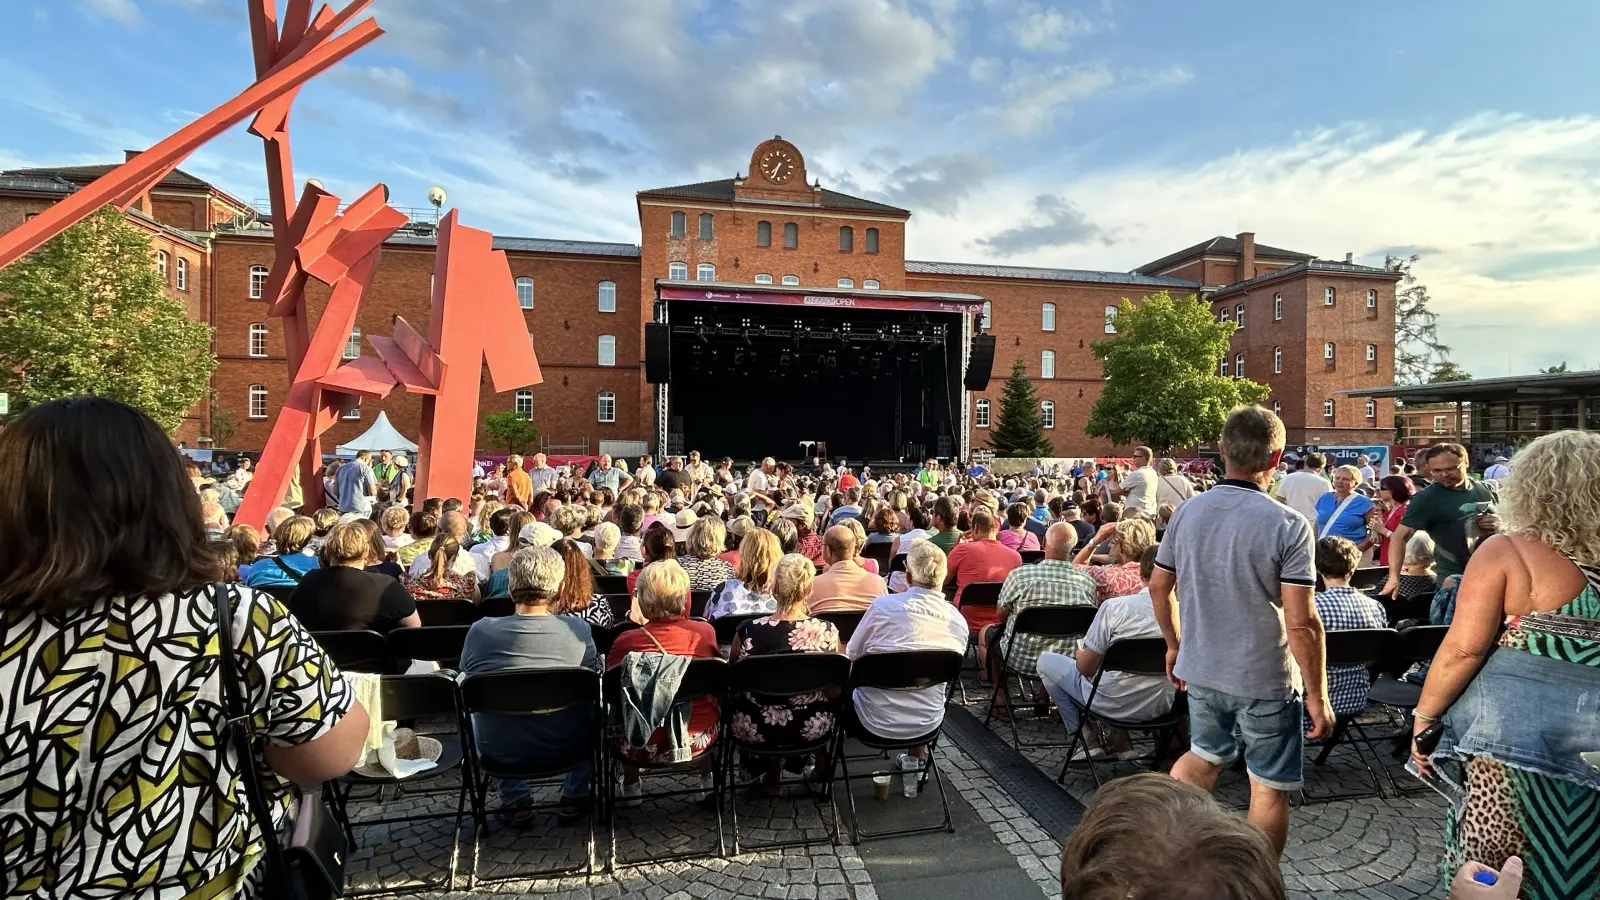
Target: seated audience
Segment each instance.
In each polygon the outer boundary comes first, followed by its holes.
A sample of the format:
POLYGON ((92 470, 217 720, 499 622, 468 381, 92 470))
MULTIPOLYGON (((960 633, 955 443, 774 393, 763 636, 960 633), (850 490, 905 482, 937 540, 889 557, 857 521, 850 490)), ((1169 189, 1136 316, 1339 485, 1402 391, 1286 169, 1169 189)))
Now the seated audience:
POLYGON ((268 514, 262 536, 261 545, 258 551, 258 556, 266 556, 275 555, 277 551, 272 536, 276 531, 279 525, 296 515, 295 510, 285 507, 276 507, 268 514))
MULTIPOLYGON (((548 518, 547 523, 565 539, 573 540, 578 550, 587 558, 592 552, 592 545, 580 539, 587 522, 588 508, 576 505, 560 507, 548 518)), ((515 527, 510 533, 517 534, 515 527)))
POLYGON ((312 517, 315 525, 314 533, 312 539, 308 542, 307 547, 313 554, 319 552, 322 543, 335 525, 339 523, 341 514, 338 508, 325 506, 314 513, 312 517))
MULTIPOLYGON (((505 535, 503 531, 496 534, 493 528, 493 516, 500 511, 510 509, 497 500, 486 498, 476 512, 469 514, 469 521, 473 524, 464 547, 475 552, 480 545, 497 537, 504 539, 505 535)), ((499 549, 504 549, 508 542, 501 539, 499 549)))
POLYGON ((813 517, 813 508, 809 503, 796 501, 779 512, 779 518, 792 522, 796 532, 796 542, 793 550, 785 549, 784 553, 797 552, 809 559, 815 564, 820 563, 822 558, 822 537, 812 529, 813 517))
POLYGON ((447 510, 440 515, 438 529, 431 543, 422 553, 414 559, 406 571, 414 580, 429 571, 431 565, 432 547, 447 539, 453 540, 463 550, 453 556, 451 563, 452 573, 459 575, 470 573, 477 575, 477 562, 464 548, 470 521, 459 511, 449 511, 447 502, 447 510))
POLYGON ((294 516, 284 521, 274 533, 273 539, 277 554, 259 560, 250 567, 243 577, 244 583, 252 587, 270 587, 289 586, 299 583, 306 573, 318 566, 316 555, 306 550, 315 532, 315 521, 308 517, 294 516))
POLYGON ((798 552, 799 538, 798 528, 793 520, 779 516, 771 519, 765 528, 779 540, 780 554, 798 552))
POLYGON ((706 618, 713 619, 728 615, 742 615, 775 612, 776 600, 771 591, 777 561, 783 555, 778 538, 769 531, 762 529, 750 529, 740 546, 740 561, 734 576, 714 590, 707 605, 706 618))
MULTIPOLYGON (((320 567, 305 574, 289 598, 289 611, 310 631, 350 631, 369 630, 384 634, 398 627, 418 627, 421 621, 414 599, 394 577, 364 570, 372 554, 372 540, 360 523, 352 522, 336 526, 327 537, 320 552, 320 567)), ((405 673, 410 660, 395 660, 395 673, 405 673)))
POLYGON ((551 607, 554 614, 578 616, 594 627, 609 627, 616 623, 612 608, 605 597, 595 594, 589 559, 582 553, 577 542, 569 539, 561 539, 551 546, 562 556, 566 573, 551 607))
POLYGON ((726 543, 727 549, 719 554, 719 558, 723 560, 736 569, 739 561, 739 552, 738 547, 746 533, 751 529, 757 526, 747 513, 740 515, 735 515, 728 521, 726 543))
POLYGON ((621 537, 620 527, 610 522, 601 522, 594 530, 592 559, 597 575, 626 575, 632 572, 636 561, 631 559, 619 559, 614 555, 621 537))
MULTIPOLYGON (((436 537, 427 555, 418 559, 428 564, 421 575, 408 574, 402 583, 415 599, 441 599, 464 598, 475 600, 479 599, 479 588, 475 566, 468 560, 466 572, 460 571, 457 561, 466 556, 457 537, 447 534, 436 537)), ((466 520, 457 513, 456 517, 466 520)))
MULTIPOLYGON (((406 533, 406 529, 410 516, 404 506, 392 506, 382 512, 380 526, 386 548, 389 553, 395 553, 398 560, 398 551, 408 545, 414 542, 415 538, 406 533)), ((406 560, 401 567, 408 566, 410 561, 406 560)))
POLYGON ((516 536, 516 540, 506 549, 495 554, 490 560, 490 573, 487 580, 480 582, 482 586, 481 594, 484 599, 509 597, 509 565, 516 552, 533 546, 530 535, 524 535, 524 531, 535 521, 532 514, 518 508, 511 507, 512 513, 511 521, 508 527, 508 534, 516 536))
MULTIPOLYGON (((508 670, 571 667, 600 668, 589 624, 579 617, 558 612, 554 603, 568 568, 559 553, 548 548, 526 548, 515 552, 510 569, 510 588, 516 614, 482 619, 472 624, 462 647, 460 671, 467 676, 508 670)), ((574 748, 591 744, 596 733, 593 704, 578 704, 559 711, 536 716, 473 714, 473 727, 480 754, 504 765, 526 764, 532 768, 571 757, 574 748)), ((586 759, 564 777, 557 819, 567 824, 582 816, 589 801, 592 767, 586 759)), ((494 779, 494 785, 501 798, 501 810, 515 827, 525 827, 533 822, 531 790, 525 781, 494 779)))
POLYGON ((1019 502, 1011 504, 1006 511, 1006 527, 999 532, 998 539, 1003 546, 1016 551, 1036 551, 1040 549, 1039 540, 1027 526, 1032 522, 1030 507, 1019 502))
POLYGON ((1430 600, 1437 591, 1439 586, 1435 569, 1434 542, 1427 532, 1419 530, 1407 540, 1399 583, 1398 599, 1403 602, 1430 600))
POLYGON ((438 523, 438 513, 430 512, 425 508, 410 515, 408 529, 412 540, 402 543, 398 543, 395 552, 397 563, 404 569, 409 569, 418 557, 425 554, 437 533, 438 523))
POLYGON ((1077 554, 1073 563, 1096 583, 1099 603, 1114 597, 1136 593, 1144 588, 1145 582, 1141 577, 1141 560, 1146 549, 1155 545, 1155 528, 1150 520, 1141 516, 1106 522, 1077 554), (1103 565, 1089 564, 1096 547, 1106 543, 1114 561, 1103 565))
POLYGON ((228 545, 232 550, 236 563, 235 568, 235 579, 243 579, 260 554, 261 540, 260 532, 250 525, 237 524, 228 528, 221 536, 221 542, 228 545))
POLYGON ((907 508, 906 514, 910 527, 902 529, 900 533, 894 537, 891 557, 908 552, 910 545, 917 540, 928 540, 931 536, 931 519, 929 514, 920 503, 907 508))
POLYGON ((500 507, 493 501, 486 501, 485 508, 495 507, 493 512, 489 513, 480 520, 487 524, 489 532, 488 536, 474 544, 469 552, 480 582, 486 582, 493 570, 492 561, 499 553, 509 550, 517 534, 510 531, 512 521, 518 511, 510 507, 500 507))
MULTIPOLYGON (((958 543, 948 555, 948 584, 955 586, 954 602, 959 609, 962 604, 963 595, 968 585, 983 582, 1003 582, 1010 572, 1022 564, 1018 551, 1007 548, 996 539, 998 524, 994 514, 987 506, 980 506, 972 515, 972 539, 958 543)), ((985 626, 993 624, 997 621, 997 612, 992 606, 962 612, 974 635, 985 626)))
POLYGON ((867 544, 886 543, 892 544, 901 532, 900 518, 896 510, 887 505, 883 505, 876 509, 872 519, 872 527, 867 536, 867 544))
POLYGON ((882 596, 887 590, 883 578, 866 571, 855 556, 856 538, 852 531, 843 525, 837 525, 828 529, 824 537, 824 562, 826 569, 816 576, 810 591, 810 612, 866 609, 876 597, 882 596))
POLYGON ((653 563, 676 558, 675 542, 670 528, 661 522, 655 522, 645 531, 641 549, 643 557, 641 566, 628 574, 627 579, 628 594, 632 595, 640 572, 653 563))
MULTIPOLYGON (((839 524, 851 532, 854 541, 853 556, 858 566, 873 575, 880 575, 878 562, 873 559, 865 558, 862 554, 867 541, 867 534, 864 526, 859 518, 846 518, 839 524)), ((822 561, 818 560, 817 565, 824 565, 822 561)))
MULTIPOLYGON (((1314 560, 1317 573, 1322 578, 1324 589, 1315 595, 1315 605, 1325 631, 1383 628, 1387 627, 1387 614, 1380 602, 1349 586, 1350 578, 1359 566, 1363 552, 1347 538, 1328 536, 1317 541, 1314 560)), ((1353 715, 1365 709, 1371 678, 1365 666, 1329 666, 1327 672, 1327 692, 1335 716, 1353 715)))
MULTIPOLYGON (((711 516, 695 518, 693 524, 689 526, 685 542, 686 554, 677 561, 689 577, 692 590, 714 590, 736 575, 734 566, 720 557, 725 544, 726 530, 721 520, 711 516)), ((694 516, 691 512, 680 513, 680 520, 685 515, 694 516)))
POLYGON ((1097 589, 1091 578, 1076 569, 1070 561, 1072 547, 1076 540, 1076 532, 1068 523, 1057 522, 1046 530, 1045 558, 1035 563, 1016 567, 1005 578, 998 601, 998 624, 987 626, 978 644, 980 670, 993 679, 999 676, 998 653, 1005 653, 1012 669, 1028 677, 1036 676, 1038 660, 1043 653, 1072 654, 1077 648, 1080 639, 1073 637, 1045 637, 1029 634, 1017 635, 1013 644, 1012 635, 1017 615, 1026 609, 1040 607, 1078 606, 1091 607, 1096 605, 1097 589))
MULTIPOLYGON (((927 539, 933 543, 947 555, 962 537, 962 530, 959 526, 962 514, 955 499, 947 495, 939 498, 934 504, 932 515, 932 531, 927 539)), ((903 538, 898 552, 906 552, 905 542, 903 538)))
POLYGON ((630 560, 641 564, 644 560, 642 546, 641 529, 643 525, 644 511, 637 503, 623 503, 615 507, 616 522, 622 534, 613 553, 616 558, 630 560))
POLYGON ((380 533, 380 525, 370 519, 359 519, 352 523, 360 527, 367 536, 371 547, 366 566, 367 571, 389 576, 398 580, 405 572, 397 563, 389 560, 387 547, 380 533))

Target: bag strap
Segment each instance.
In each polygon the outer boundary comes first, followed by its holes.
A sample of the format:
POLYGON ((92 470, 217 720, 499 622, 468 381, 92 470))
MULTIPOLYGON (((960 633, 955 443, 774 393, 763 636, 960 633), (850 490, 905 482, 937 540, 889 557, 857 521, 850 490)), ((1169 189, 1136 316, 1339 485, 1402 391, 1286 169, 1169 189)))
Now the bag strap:
POLYGON ((303 577, 303 573, 299 572, 282 561, 281 556, 270 557, 273 561, 294 584, 298 584, 303 577))
POLYGON ((1324 525, 1318 536, 1319 540, 1328 536, 1335 524, 1352 502, 1360 495, 1354 492, 1337 506, 1324 525))
POLYGON ((253 751, 254 737, 251 721, 242 693, 242 681, 233 656, 235 646, 232 634, 232 613, 226 589, 214 584, 208 588, 216 609, 219 639, 219 665, 223 696, 228 718, 226 726, 240 766, 250 812, 262 835, 267 896, 288 897, 287 873, 276 830, 255 763, 253 751))

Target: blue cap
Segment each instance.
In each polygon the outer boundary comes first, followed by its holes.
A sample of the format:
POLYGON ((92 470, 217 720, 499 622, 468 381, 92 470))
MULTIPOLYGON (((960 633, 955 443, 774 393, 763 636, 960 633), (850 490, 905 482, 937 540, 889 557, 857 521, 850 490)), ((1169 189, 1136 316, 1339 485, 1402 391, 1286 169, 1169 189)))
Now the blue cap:
POLYGON ((1485 870, 1474 873, 1473 880, 1478 883, 1491 886, 1497 883, 1497 876, 1495 872, 1485 870))

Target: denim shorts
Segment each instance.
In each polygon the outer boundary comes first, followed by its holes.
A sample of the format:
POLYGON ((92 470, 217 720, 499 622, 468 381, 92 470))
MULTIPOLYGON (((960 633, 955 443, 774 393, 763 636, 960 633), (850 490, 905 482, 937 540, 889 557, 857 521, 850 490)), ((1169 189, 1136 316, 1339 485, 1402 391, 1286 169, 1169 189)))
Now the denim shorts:
POLYGON ((1242 697, 1189 684, 1188 695, 1192 753, 1215 765, 1227 765, 1239 757, 1241 742, 1246 767, 1252 780, 1266 787, 1283 791, 1298 790, 1302 785, 1304 734, 1302 730, 1303 700, 1298 696, 1284 700, 1265 700, 1242 697))

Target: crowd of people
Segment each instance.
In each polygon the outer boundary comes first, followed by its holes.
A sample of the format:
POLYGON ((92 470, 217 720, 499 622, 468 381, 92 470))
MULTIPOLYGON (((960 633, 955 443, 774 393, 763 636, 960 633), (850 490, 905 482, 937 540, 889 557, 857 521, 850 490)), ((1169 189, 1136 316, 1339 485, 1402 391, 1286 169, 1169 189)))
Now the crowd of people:
MULTIPOLYGON (((903 649, 978 650, 980 672, 1006 699, 1003 715, 1052 702, 1087 759, 1135 755, 1124 734, 1086 727, 1082 711, 1093 689, 1095 714, 1133 720, 1164 715, 1186 694, 1190 745, 1163 782, 1123 778, 1101 793, 1084 828, 1114 793, 1130 803, 1102 816, 1106 830, 1136 828, 1135 799, 1183 808, 1186 835, 1157 834, 1163 848, 1236 846, 1240 860, 1282 853, 1307 738, 1327 739, 1336 720, 1367 707, 1367 671, 1325 664, 1326 631, 1425 622, 1451 626, 1415 711, 1416 732, 1446 722, 1445 744, 1413 751, 1423 772, 1454 780, 1468 801, 1452 808, 1446 836, 1451 867, 1523 859, 1529 897, 1563 897, 1557 884, 1600 884, 1595 856, 1575 860, 1566 828, 1576 807, 1588 834, 1600 829, 1600 785, 1577 751, 1600 749, 1600 594, 1600 436, 1564 431, 1527 446, 1497 486, 1467 476, 1465 449, 1445 443, 1382 476, 1363 461, 1325 475, 1320 453, 1285 461, 1283 423, 1259 406, 1233 411, 1221 436, 1221 477, 1189 473, 1141 446, 1129 465, 1088 463, 1004 473, 930 461, 914 472, 879 473, 828 463, 704 461, 698 453, 628 466, 603 455, 584 470, 516 456, 478 473, 467 498, 413 498, 406 458, 386 452, 329 464, 320 508, 276 507, 261 530, 228 519, 251 482, 248 463, 222 477, 182 462, 149 419, 111 400, 77 399, 41 405, 0 431, 0 646, 21 648, 0 660, 0 682, 19 684, 44 665, 65 690, 105 652, 139 684, 89 698, 97 714, 70 718, 45 696, 3 706, 3 735, 54 734, 28 746, 28 771, 59 772, 87 721, 119 723, 89 781, 51 781, 60 814, 26 828, 10 861, 22 875, 68 885, 102 879, 121 856, 75 849, 128 840, 117 810, 94 801, 140 758, 189 759, 178 797, 220 837, 204 847, 177 840, 122 877, 193 888, 239 878, 238 854, 260 841, 237 804, 223 804, 241 764, 259 766, 281 813, 295 783, 313 783, 349 770, 367 730, 364 711, 311 632, 410 628, 437 602, 508 603, 514 614, 481 618, 469 630, 459 666, 463 675, 528 667, 628 668, 624 680, 646 683, 666 659, 841 652, 850 658, 903 649), (190 736, 219 725, 217 705, 136 699, 215 695, 215 669, 190 665, 194 649, 215 639, 215 590, 227 591, 239 658, 254 675, 257 725, 271 738, 261 759, 246 762, 190 736), (1224 766, 1242 758, 1251 785, 1249 830, 1207 812, 1205 795, 1224 766), (1168 677, 1100 671, 1112 644, 1132 638, 1165 639, 1168 677), (1023 610, 1056 606, 1094 611, 1084 635, 1050 638, 1015 630, 1023 610), (77 477, 113 454, 148 478, 111 480, 77 477), (1350 586, 1359 569, 1388 568, 1379 597, 1350 586), (848 641, 821 614, 862 613, 848 641), (1037 681, 1038 693, 1012 701, 1010 672, 1037 681), (599 586, 621 579, 628 598, 620 609, 599 586), (725 647, 711 623, 743 616, 725 647), (632 620, 601 653, 594 634, 632 620), (1527 710, 1515 723, 1491 713, 1497 704, 1527 710), (691 615, 695 592, 705 593, 704 620, 691 615)), ((743 742, 797 742, 844 726, 910 740, 939 727, 947 697, 943 685, 919 692, 859 691, 841 705, 820 696, 699 699, 685 717, 650 729, 630 721, 620 749, 639 764, 697 761, 705 793, 712 787, 710 748, 726 726, 743 742)), ((537 765, 596 732, 588 710, 557 717, 478 717, 477 740, 495 758, 537 765)), ((1128 896, 1140 877, 1073 840, 1063 855, 1064 896, 1128 896), (1072 892, 1066 884, 1122 884, 1122 893, 1072 892)), ((740 770, 752 789, 781 793, 784 766, 814 782, 833 771, 825 751, 799 759, 744 758, 740 770)), ((595 775, 580 765, 564 781, 559 820, 582 816, 595 775)), ((527 784, 497 782, 503 817, 520 826, 535 816, 527 784)), ((638 803, 639 772, 628 766, 618 789, 623 806, 638 803)), ((925 749, 913 747, 897 762, 909 774, 922 768, 925 749)), ((4 813, 21 801, 0 788, 4 813)))

